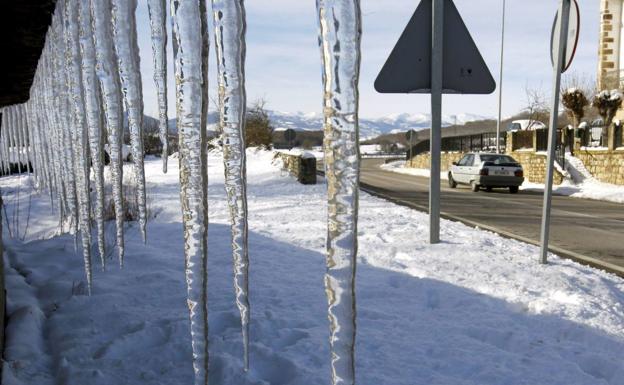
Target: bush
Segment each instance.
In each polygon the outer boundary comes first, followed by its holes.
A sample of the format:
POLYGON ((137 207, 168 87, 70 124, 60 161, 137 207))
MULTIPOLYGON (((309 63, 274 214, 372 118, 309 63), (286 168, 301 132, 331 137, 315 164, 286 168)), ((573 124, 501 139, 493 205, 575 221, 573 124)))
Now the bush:
POLYGON ((246 145, 248 147, 262 147, 271 148, 273 133, 274 128, 272 126, 267 112, 264 107, 265 103, 261 100, 255 102, 253 106, 248 108, 245 125, 246 145))

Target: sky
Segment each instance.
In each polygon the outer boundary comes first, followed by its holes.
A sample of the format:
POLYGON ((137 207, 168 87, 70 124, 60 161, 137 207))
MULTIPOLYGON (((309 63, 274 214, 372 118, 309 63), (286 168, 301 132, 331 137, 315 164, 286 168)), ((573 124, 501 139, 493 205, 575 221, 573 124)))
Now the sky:
MULTIPOLYGON (((249 103, 260 98, 265 99, 267 109, 286 112, 320 113, 322 109, 321 68, 315 0, 247 0, 245 4, 247 15, 247 41, 246 84, 249 103)), ((526 88, 538 89, 548 96, 552 85, 552 68, 550 62, 550 37, 553 20, 558 6, 559 0, 507 0, 503 90, 503 116, 510 116, 522 110, 526 104, 526 88)), ((398 95, 378 94, 373 87, 374 80, 416 8, 420 0, 361 0, 363 18, 362 55, 360 86, 360 117, 376 118, 405 113, 429 113, 429 95, 398 95)), ((456 6, 498 84, 500 58, 502 0, 455 0, 456 6)), ((581 31, 578 48, 573 64, 563 78, 575 75, 595 80, 598 62, 599 0, 578 0, 581 12, 581 31)), ((145 1, 139 1, 137 20, 145 105, 147 115, 157 116, 156 92, 153 79, 149 18, 145 1)), ((494 117, 498 114, 498 90, 490 95, 450 95, 443 98, 443 115, 449 115, 466 113, 494 117)), ((175 116, 172 50, 170 42, 171 29, 168 23, 169 44, 168 51, 169 116, 175 116)), ((216 87, 216 67, 213 39, 210 48, 210 87, 213 94, 216 87)))

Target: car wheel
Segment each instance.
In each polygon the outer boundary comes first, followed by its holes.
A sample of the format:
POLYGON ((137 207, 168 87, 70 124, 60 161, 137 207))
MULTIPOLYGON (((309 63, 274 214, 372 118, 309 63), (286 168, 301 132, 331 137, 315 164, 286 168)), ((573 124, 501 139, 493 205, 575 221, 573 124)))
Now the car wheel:
POLYGON ((475 183, 477 182, 473 181, 470 183, 471 189, 474 192, 478 192, 480 188, 480 186, 475 183))
POLYGON ((452 176, 452 173, 449 172, 448 177, 448 181, 449 187, 453 189, 457 187, 457 183, 454 180, 452 176))
POLYGON ((517 186, 512 186, 508 188, 510 189, 509 190, 511 194, 515 194, 518 193, 519 189, 519 187, 517 186))
POLYGON ((492 192, 493 188, 491 187, 487 187, 485 188, 487 192, 492 192))

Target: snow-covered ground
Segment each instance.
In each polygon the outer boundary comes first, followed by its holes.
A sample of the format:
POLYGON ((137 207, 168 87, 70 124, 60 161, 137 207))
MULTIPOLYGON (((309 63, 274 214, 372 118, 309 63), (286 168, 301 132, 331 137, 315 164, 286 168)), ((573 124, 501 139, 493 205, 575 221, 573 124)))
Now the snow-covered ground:
MULTIPOLYGON (((553 186, 553 193, 557 195, 566 196, 577 198, 600 200, 608 201, 618 203, 624 203, 624 186, 620 186, 601 182, 590 176, 579 179, 564 179, 562 184, 553 186)), ((380 166, 382 169, 403 174, 426 177, 430 177, 430 170, 406 167, 404 161, 398 161, 385 164, 380 166)), ((525 181, 521 187, 521 190, 543 192, 545 184, 533 183, 525 181)), ((448 179, 448 171, 443 171, 440 176, 444 180, 448 179)))
MULTIPOLYGON (((548 266, 537 264, 538 248, 443 219, 441 245, 427 245, 427 215, 362 194, 359 224, 357 379, 361 385, 468 385, 530 384, 567 385, 621 384, 624 377, 624 280, 553 256, 548 266)), ((191 354, 185 284, 176 159, 170 159, 170 174, 163 175, 158 160, 148 160, 146 164, 151 221, 148 225, 148 245, 143 246, 136 224, 127 227, 126 267, 120 271, 111 256, 108 272, 95 271, 93 297, 85 296, 81 257, 74 253, 72 235, 53 236, 55 219, 44 197, 33 197, 28 241, 7 240, 6 267, 9 323, 2 384, 66 384, 70 385, 147 384, 192 384, 191 354)), ((249 374, 242 373, 242 347, 233 289, 228 215, 223 184, 223 169, 218 152, 210 155, 209 295, 211 383, 222 385, 317 385, 329 383, 328 329, 323 281, 326 224, 325 185, 302 186, 271 163, 271 152, 248 152, 251 278, 251 362, 249 374)), ((9 217, 13 214, 17 177, 0 178, 9 217)), ((20 192, 23 200, 28 193, 25 177, 20 192)))
MULTIPOLYGON (((385 170, 403 174, 411 175, 416 176, 429 177, 431 173, 429 169, 422 169, 418 168, 406 167, 405 161, 395 161, 389 163, 380 165, 380 169, 381 168, 385 170)), ((448 180, 448 171, 441 171, 441 179, 448 180)))

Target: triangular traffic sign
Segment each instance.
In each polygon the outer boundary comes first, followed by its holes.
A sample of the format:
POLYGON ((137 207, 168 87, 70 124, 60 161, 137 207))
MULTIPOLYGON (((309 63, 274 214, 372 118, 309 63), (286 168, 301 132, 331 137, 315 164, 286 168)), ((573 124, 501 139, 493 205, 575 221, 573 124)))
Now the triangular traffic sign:
MULTIPOLYGON (((430 93, 431 85, 432 5, 432 0, 422 0, 412 17, 377 78, 374 85, 376 90, 381 93, 430 93)), ((443 93, 450 94, 490 94, 495 90, 496 84, 487 66, 466 27, 457 9, 452 0, 444 0, 444 18, 443 81, 443 93)))

